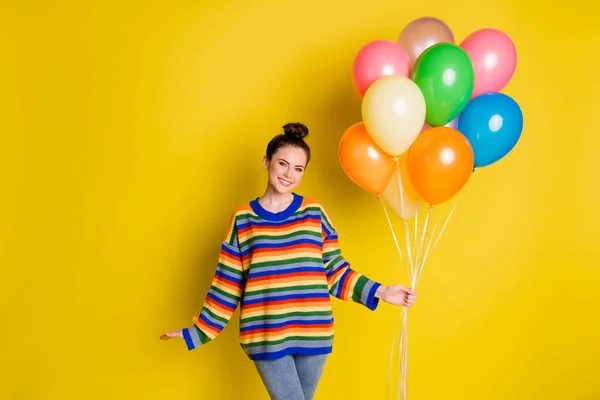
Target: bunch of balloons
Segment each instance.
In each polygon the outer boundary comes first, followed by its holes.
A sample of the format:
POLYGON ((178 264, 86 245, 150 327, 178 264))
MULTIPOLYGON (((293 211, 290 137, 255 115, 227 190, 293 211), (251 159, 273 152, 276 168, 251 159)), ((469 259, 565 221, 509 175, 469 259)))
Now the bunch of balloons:
MULTIPOLYGON (((435 247, 449 220, 454 207, 437 233, 437 222, 430 230, 429 223, 432 208, 453 198, 466 184, 475 170, 495 163, 506 156, 517 144, 523 130, 523 115, 517 102, 500 91, 509 83, 516 69, 517 55, 515 45, 508 35, 497 29, 481 29, 471 33, 460 44, 456 44, 453 33, 446 23, 434 17, 423 17, 410 22, 401 32, 397 41, 376 40, 366 44, 357 53, 352 66, 352 80, 355 91, 362 99, 362 120, 349 127, 342 136, 339 147, 339 160, 346 174, 358 185, 391 206, 394 213, 404 221, 407 256, 403 254, 386 209, 386 216, 403 263, 410 268, 411 287, 415 288, 429 254, 435 247), (424 204, 430 204, 422 229, 418 225, 418 210, 424 204), (406 222, 414 218, 414 236, 406 222)), ((399 398, 407 399, 407 311, 404 307, 399 318, 399 328, 394 337, 388 372, 388 385, 396 344, 401 364, 398 384, 399 398)))
POLYGON ((362 120, 349 127, 342 136, 339 147, 339 158, 343 169, 350 179, 365 190, 384 198, 398 216, 405 220, 413 218, 423 203, 433 206, 446 202, 462 189, 475 169, 491 165, 506 156, 515 146, 521 135, 523 124, 523 115, 517 102, 507 95, 500 92, 512 78, 516 67, 517 55, 515 46, 508 35, 497 29, 481 29, 471 33, 460 44, 456 44, 452 31, 442 20, 432 17, 423 17, 410 22, 401 32, 397 41, 375 40, 363 46, 356 55, 352 67, 352 81, 355 91, 362 99, 362 120))

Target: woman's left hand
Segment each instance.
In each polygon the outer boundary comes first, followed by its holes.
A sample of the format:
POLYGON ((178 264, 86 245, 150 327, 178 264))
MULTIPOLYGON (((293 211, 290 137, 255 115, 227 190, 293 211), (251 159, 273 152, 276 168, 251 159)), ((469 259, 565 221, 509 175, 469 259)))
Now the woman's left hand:
POLYGON ((409 307, 413 305, 416 301, 417 292, 413 290, 400 285, 386 286, 381 285, 378 289, 375 296, 390 304, 401 306, 409 307))

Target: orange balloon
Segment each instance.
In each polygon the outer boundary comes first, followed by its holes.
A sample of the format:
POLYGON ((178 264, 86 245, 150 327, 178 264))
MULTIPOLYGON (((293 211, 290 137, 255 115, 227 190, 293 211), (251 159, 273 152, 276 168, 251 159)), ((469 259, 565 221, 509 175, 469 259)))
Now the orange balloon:
POLYGON ((474 166, 474 155, 471 145, 465 136, 455 129, 443 126, 429 129, 421 133, 413 143, 408 152, 407 167, 408 173, 414 188, 425 201, 431 205, 438 205, 450 199, 461 190, 471 176, 474 166))
POLYGON ((341 138, 339 146, 339 159, 343 169, 350 179, 363 189, 378 195, 384 191, 395 169, 396 165, 391 156, 383 151, 370 136, 363 122, 358 122, 349 127, 341 138))

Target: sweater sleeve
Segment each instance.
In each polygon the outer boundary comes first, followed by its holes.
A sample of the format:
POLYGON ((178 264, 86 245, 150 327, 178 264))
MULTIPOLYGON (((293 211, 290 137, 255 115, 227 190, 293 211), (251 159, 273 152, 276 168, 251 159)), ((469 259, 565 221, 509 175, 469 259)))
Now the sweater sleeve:
POLYGON ((199 316, 193 318, 194 326, 181 330, 188 350, 192 350, 212 340, 223 330, 238 306, 244 287, 244 271, 234 215, 231 219, 226 236, 222 243, 220 254, 214 276, 199 316))
POLYGON ((352 301, 363 305, 373 311, 377 308, 379 301, 375 296, 376 291, 382 285, 349 268, 350 264, 342 255, 338 240, 338 233, 331 221, 324 208, 322 214, 323 246, 323 258, 330 294, 342 300, 352 301))

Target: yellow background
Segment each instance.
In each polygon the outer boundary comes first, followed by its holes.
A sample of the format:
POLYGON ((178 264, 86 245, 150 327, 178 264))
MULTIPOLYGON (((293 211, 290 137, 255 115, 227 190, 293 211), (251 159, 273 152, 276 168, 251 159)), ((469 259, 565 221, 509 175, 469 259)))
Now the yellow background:
MULTIPOLYGON (((476 172, 462 193, 459 205, 419 283, 419 303, 410 311, 409 394, 412 399, 600 399, 598 306, 600 209, 597 123, 599 109, 598 8, 591 2, 544 2, 536 6, 532 0, 476 1, 232 1, 142 1, 4 1, 0 7, 0 85, 1 267, 0 399, 267 399, 259 377, 237 343, 237 313, 218 340, 189 354, 181 341, 159 342, 160 333, 190 325, 208 288, 228 218, 235 206, 261 194, 266 180, 260 163, 267 141, 288 121, 302 121, 310 128, 314 158, 299 192, 325 202, 339 228, 345 254, 357 270, 385 283, 407 282, 398 265, 394 244, 378 201, 346 178, 337 159, 337 143, 346 128, 360 119, 360 101, 352 90, 349 71, 355 52, 371 39, 396 39, 402 28, 414 18, 431 14, 449 23, 458 41, 477 28, 493 27, 506 31, 515 42, 520 56, 516 74, 504 92, 517 99, 525 115, 524 135, 512 153, 498 164, 476 172)), ((357 305, 335 301, 337 340, 317 394, 316 399, 384 399, 390 342, 397 310, 385 304, 373 313, 357 305)))

